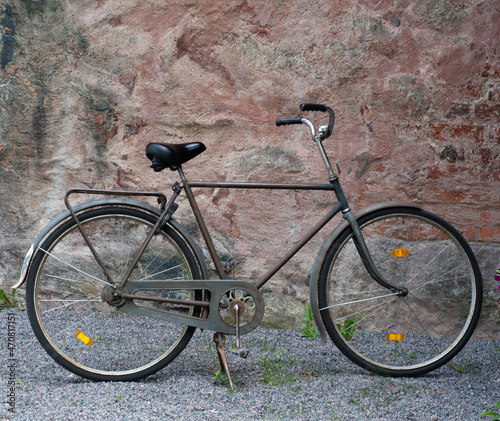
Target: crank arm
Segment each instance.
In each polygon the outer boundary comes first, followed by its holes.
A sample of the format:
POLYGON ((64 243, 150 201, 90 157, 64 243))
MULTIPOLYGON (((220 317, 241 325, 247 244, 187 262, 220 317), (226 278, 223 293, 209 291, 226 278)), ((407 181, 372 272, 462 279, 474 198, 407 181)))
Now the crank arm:
POLYGON ((117 312, 127 313, 149 317, 232 335, 236 335, 236 327, 228 324, 220 317, 219 306, 222 298, 232 290, 236 289, 248 292, 255 299, 256 309, 255 314, 251 321, 239 327, 239 334, 245 334, 251 332, 260 324, 264 313, 264 300, 259 290, 251 284, 243 281, 213 280, 156 280, 152 281, 128 281, 122 290, 125 300, 124 304, 116 308, 117 312), (162 302, 208 307, 208 315, 204 318, 181 314, 176 312, 138 305, 135 301, 141 301, 141 294, 135 294, 139 291, 163 291, 166 290, 196 290, 209 292, 210 302, 175 299, 167 299, 148 297, 147 301, 162 302))

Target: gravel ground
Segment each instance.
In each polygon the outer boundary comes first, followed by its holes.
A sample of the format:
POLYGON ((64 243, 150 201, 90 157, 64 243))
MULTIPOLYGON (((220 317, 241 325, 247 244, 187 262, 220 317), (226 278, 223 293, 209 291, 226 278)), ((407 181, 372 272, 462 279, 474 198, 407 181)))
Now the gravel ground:
POLYGON ((79 378, 57 365, 39 345, 33 334, 25 311, 4 310, 0 312, 0 335, 2 362, 0 389, 4 401, 15 402, 15 413, 7 411, 9 407, 5 402, 0 417, 19 420, 154 420, 159 419, 196 420, 227 420, 232 419, 257 420, 452 420, 474 420, 479 412, 493 409, 490 405, 500 399, 500 344, 489 341, 471 341, 452 363, 421 378, 393 379, 372 375, 352 364, 330 342, 325 346, 319 346, 319 341, 299 337, 297 331, 259 329, 244 337, 244 345, 252 350, 246 361, 228 353, 228 360, 236 386, 236 391, 230 391, 222 378, 214 378, 219 367, 211 333, 197 331, 189 345, 179 357, 162 371, 141 381, 132 383, 96 383, 79 378), (15 321, 15 347, 10 354, 7 338, 9 313, 15 321), (15 374, 14 392, 10 390, 9 374, 15 374))

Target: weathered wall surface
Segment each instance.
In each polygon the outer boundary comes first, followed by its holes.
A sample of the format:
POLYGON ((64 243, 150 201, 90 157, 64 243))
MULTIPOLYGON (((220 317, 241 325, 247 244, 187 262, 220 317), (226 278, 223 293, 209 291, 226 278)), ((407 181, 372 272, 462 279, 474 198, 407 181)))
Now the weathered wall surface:
MULTIPOLYGON (((454 223, 473 244, 484 274, 487 296, 485 321, 500 321, 492 276, 500 261, 500 51, 500 4, 497 0, 475 1, 426 0, 410 1, 278 1, 274 0, 190 1, 128 0, 119 1, 0 0, 0 28, 2 32, 0 83, 0 190, 1 198, 0 279, 3 287, 15 283, 25 252, 38 231, 62 209, 64 191, 77 186, 136 189, 166 189, 175 179, 174 172, 152 173, 143 152, 149 141, 179 142, 202 140, 209 150, 184 167, 189 178, 211 180, 327 181, 326 173, 304 127, 275 128, 275 118, 297 116, 300 102, 328 103, 337 111, 337 127, 325 145, 330 158, 342 168, 341 178, 354 209, 383 200, 415 200, 454 223)), ((255 279, 323 213, 332 198, 316 193, 281 192, 275 195, 241 191, 207 190, 198 195, 221 254, 238 259, 238 278, 255 279)), ((298 255, 271 283, 271 289, 285 296, 272 295, 267 311, 285 315, 275 323, 297 328, 307 293, 306 281, 321 238, 298 255)), ((193 218, 181 208, 176 216, 190 226, 193 218)))

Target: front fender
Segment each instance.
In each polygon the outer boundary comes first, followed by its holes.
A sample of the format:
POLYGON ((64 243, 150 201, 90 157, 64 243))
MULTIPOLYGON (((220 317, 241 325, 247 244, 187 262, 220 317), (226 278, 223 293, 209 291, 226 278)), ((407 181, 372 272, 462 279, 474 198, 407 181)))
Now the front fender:
MULTIPOLYGON (((53 229, 68 219, 72 217, 70 211, 66 210, 48 223, 37 236, 27 253, 23 264, 19 281, 11 288, 16 289, 22 286, 26 280, 33 257, 40 244, 53 229)), ((151 214, 158 216, 160 215, 160 210, 146 203, 131 199, 123 198, 105 198, 86 202, 76 206, 73 209, 76 214, 95 208, 107 206, 118 206, 133 207, 151 214)), ((168 224, 185 240, 195 257, 204 279, 209 279, 209 272, 202 252, 192 237, 185 228, 171 217, 168 224)))
MULTIPOLYGON (((319 251, 312 268, 310 280, 310 301, 312 314, 320 335, 322 345, 326 344, 326 331, 320 314, 318 296, 318 290, 320 270, 328 250, 343 230, 349 227, 348 221, 344 219, 331 233, 323 243, 319 251)), ((354 213, 356 220, 369 213, 383 209, 394 207, 402 207, 421 208, 421 206, 417 204, 405 202, 384 202, 368 206, 354 213)))

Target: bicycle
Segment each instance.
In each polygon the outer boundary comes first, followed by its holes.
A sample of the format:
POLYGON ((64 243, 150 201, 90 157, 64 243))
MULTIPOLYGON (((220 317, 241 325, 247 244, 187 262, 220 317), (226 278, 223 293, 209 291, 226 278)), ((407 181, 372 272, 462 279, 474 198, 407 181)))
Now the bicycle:
POLYGON ((237 353, 245 357, 248 351, 241 347, 241 336, 255 329, 263 319, 264 303, 260 288, 337 214, 342 212, 343 220, 330 234, 319 250, 310 277, 310 299, 312 313, 324 345, 327 333, 343 354, 357 365, 378 374, 393 376, 418 376, 436 369, 451 360, 469 340, 478 321, 482 302, 481 274, 472 250, 460 233, 446 221, 415 204, 402 202, 385 202, 369 206, 353 213, 323 147, 323 141, 331 135, 335 120, 334 110, 322 104, 301 104, 300 110, 328 113, 329 123, 317 127, 309 120, 301 117, 276 120, 276 125, 307 124, 329 176, 329 182, 322 184, 294 184, 188 181, 181 167, 205 150, 203 143, 171 144, 151 143, 145 148, 153 170, 158 172, 167 168, 178 173, 180 181, 174 183, 169 200, 163 193, 73 189, 64 196, 67 210, 50 222, 37 237, 26 256, 20 280, 14 287, 18 288, 27 280, 26 303, 30 321, 37 339, 56 362, 77 375, 97 381, 126 381, 140 379, 158 371, 174 360, 187 345, 196 328, 214 331, 214 338, 222 369, 232 384, 223 346, 225 334, 236 336, 237 353), (194 188, 322 190, 335 193, 337 204, 256 283, 228 279, 193 193, 194 188), (172 217, 178 206, 176 199, 184 191, 219 278, 212 279, 201 250, 187 230, 172 217), (69 200, 72 194, 91 194, 117 196, 94 200, 72 207, 69 200), (129 196, 149 196, 157 199, 158 207, 133 199, 129 196))

